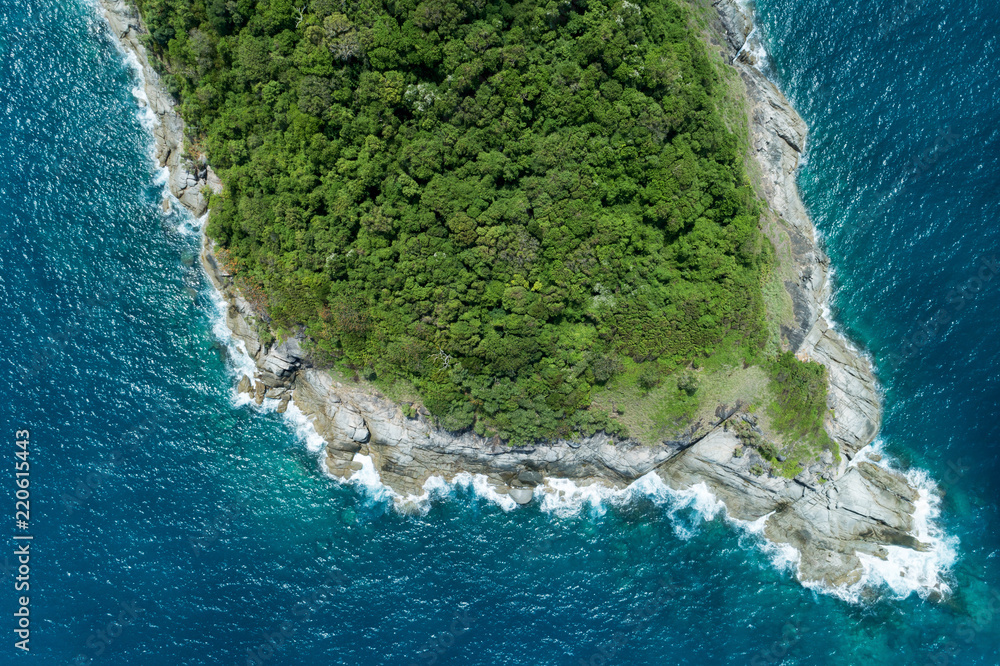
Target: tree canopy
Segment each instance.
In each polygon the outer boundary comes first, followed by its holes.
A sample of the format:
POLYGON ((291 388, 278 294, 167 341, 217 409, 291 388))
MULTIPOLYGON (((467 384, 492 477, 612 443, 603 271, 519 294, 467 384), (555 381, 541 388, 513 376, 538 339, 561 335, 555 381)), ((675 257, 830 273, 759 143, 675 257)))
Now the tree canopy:
POLYGON ((421 0, 139 0, 139 6, 184 116, 226 186, 213 200, 208 234, 222 245, 276 330, 305 330, 318 356, 387 381, 409 381, 444 428, 498 435, 515 443, 615 428, 605 415, 590 408, 593 393, 617 369, 622 356, 674 366, 727 349, 754 359, 766 339, 761 283, 774 254, 757 226, 761 210, 744 170, 739 138, 725 126, 719 106, 725 89, 683 1, 653 0, 640 6, 626 0, 421 0))

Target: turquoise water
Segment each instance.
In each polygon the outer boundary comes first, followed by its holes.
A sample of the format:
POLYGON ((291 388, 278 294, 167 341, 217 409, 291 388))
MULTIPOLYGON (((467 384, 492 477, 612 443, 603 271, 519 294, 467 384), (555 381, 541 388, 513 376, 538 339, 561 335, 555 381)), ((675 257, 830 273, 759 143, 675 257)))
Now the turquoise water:
POLYGON ((232 354, 216 334, 217 306, 195 260, 198 238, 189 216, 161 211, 162 179, 148 156, 149 134, 134 94, 136 77, 89 5, 73 2, 0 0, 0 322, 7 335, 2 371, 2 431, 9 463, 0 477, 13 534, 32 534, 30 654, 14 648, 14 540, 9 540, 0 582, 0 664, 481 664, 486 665, 713 664, 996 663, 999 627, 989 604, 1000 583, 996 562, 997 321, 998 278, 953 306, 949 290, 966 284, 996 249, 999 98, 995 68, 1000 22, 993 4, 912 2, 901 15, 889 6, 794 0, 760 2, 762 25, 774 54, 773 71, 813 129, 802 187, 837 269, 836 315, 856 341, 873 355, 886 390, 885 451, 939 479, 944 494, 940 522, 957 543, 958 560, 948 578, 955 592, 946 604, 887 594, 853 603, 803 587, 749 534, 690 499, 653 493, 572 512, 544 512, 537 504, 510 513, 465 486, 437 492, 424 515, 402 516, 367 488, 335 484, 320 473, 317 459, 290 422, 235 401, 232 354), (15 430, 30 429, 31 513, 28 531, 14 529, 15 430), (922 328, 942 308, 948 323, 922 328))

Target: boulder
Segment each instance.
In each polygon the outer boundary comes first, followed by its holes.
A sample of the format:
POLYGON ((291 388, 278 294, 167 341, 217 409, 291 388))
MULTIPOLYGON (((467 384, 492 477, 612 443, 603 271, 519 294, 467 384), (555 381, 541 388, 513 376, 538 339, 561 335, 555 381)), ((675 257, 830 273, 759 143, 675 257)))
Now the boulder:
POLYGON ((334 422, 340 427, 346 436, 355 442, 360 443, 367 442, 370 436, 369 430, 366 427, 364 419, 359 412, 347 406, 343 406, 336 410, 334 422))
POLYGON ((271 399, 276 399, 280 398, 285 395, 289 390, 283 386, 277 386, 279 387, 269 388, 265 391, 265 397, 271 399))
POLYGON ((516 488, 511 488, 508 494, 518 505, 526 505, 532 501, 534 493, 533 489, 529 487, 520 487, 516 488))
POLYGON ((275 388, 285 386, 286 380, 266 370, 259 373, 259 380, 268 388, 275 388))
POLYGON ((543 481, 543 477, 540 472, 533 470, 523 470, 518 475, 518 480, 527 485, 532 486, 542 485, 543 481))

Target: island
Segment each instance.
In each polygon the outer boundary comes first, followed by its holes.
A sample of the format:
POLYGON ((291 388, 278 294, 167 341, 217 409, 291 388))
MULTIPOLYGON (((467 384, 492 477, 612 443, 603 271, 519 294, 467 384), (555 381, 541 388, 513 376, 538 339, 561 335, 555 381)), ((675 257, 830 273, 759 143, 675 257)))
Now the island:
POLYGON ((762 52, 748 10, 736 0, 581 1, 560 3, 430 0, 398 2, 270 1, 102 0, 102 10, 122 46, 139 60, 147 103, 155 115, 156 161, 169 171, 169 191, 205 223, 202 264, 227 306, 227 326, 258 370, 238 379, 238 392, 304 413, 323 439, 322 468, 334 478, 352 479, 367 461, 402 507, 423 493, 428 480, 474 474, 519 505, 556 490, 554 478, 621 489, 644 477, 676 490, 703 488, 723 503, 730 518, 756 524, 770 543, 793 549, 799 581, 830 590, 858 585, 870 563, 929 548, 925 494, 869 450, 881 424, 879 393, 870 363, 828 321, 829 265, 797 190, 796 176, 808 132, 804 122, 758 66, 762 52))

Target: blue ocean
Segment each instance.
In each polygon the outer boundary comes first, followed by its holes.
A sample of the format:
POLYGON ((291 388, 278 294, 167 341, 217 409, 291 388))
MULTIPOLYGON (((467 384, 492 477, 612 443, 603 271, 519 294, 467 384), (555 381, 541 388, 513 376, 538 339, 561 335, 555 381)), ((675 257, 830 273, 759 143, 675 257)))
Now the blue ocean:
POLYGON ((468 484, 436 489, 422 512, 400 513, 375 489, 324 477, 302 424, 235 399, 238 359, 221 330, 218 305, 198 263, 198 222, 176 207, 163 211, 164 176, 150 158, 150 122, 137 96, 137 75, 92 6, 83 0, 0 0, 0 320, 5 342, 0 373, 0 479, 8 532, 0 564, 0 664, 201 665, 227 664, 577 666, 679 664, 1000 664, 1000 457, 1000 275, 1000 5, 982 0, 758 0, 756 14, 770 57, 765 66, 812 128, 800 185, 835 269, 834 317, 844 332, 872 358, 885 393, 885 421, 879 444, 886 458, 936 481, 936 524, 952 558, 939 564, 952 593, 943 601, 889 586, 850 599, 800 585, 778 555, 704 499, 654 491, 548 511, 537 503, 510 512, 468 484), (30 516, 16 524, 17 478, 30 478, 30 516), (17 646, 21 596, 30 595, 28 652, 17 646), (16 464, 28 459, 29 477, 16 477, 16 464))

